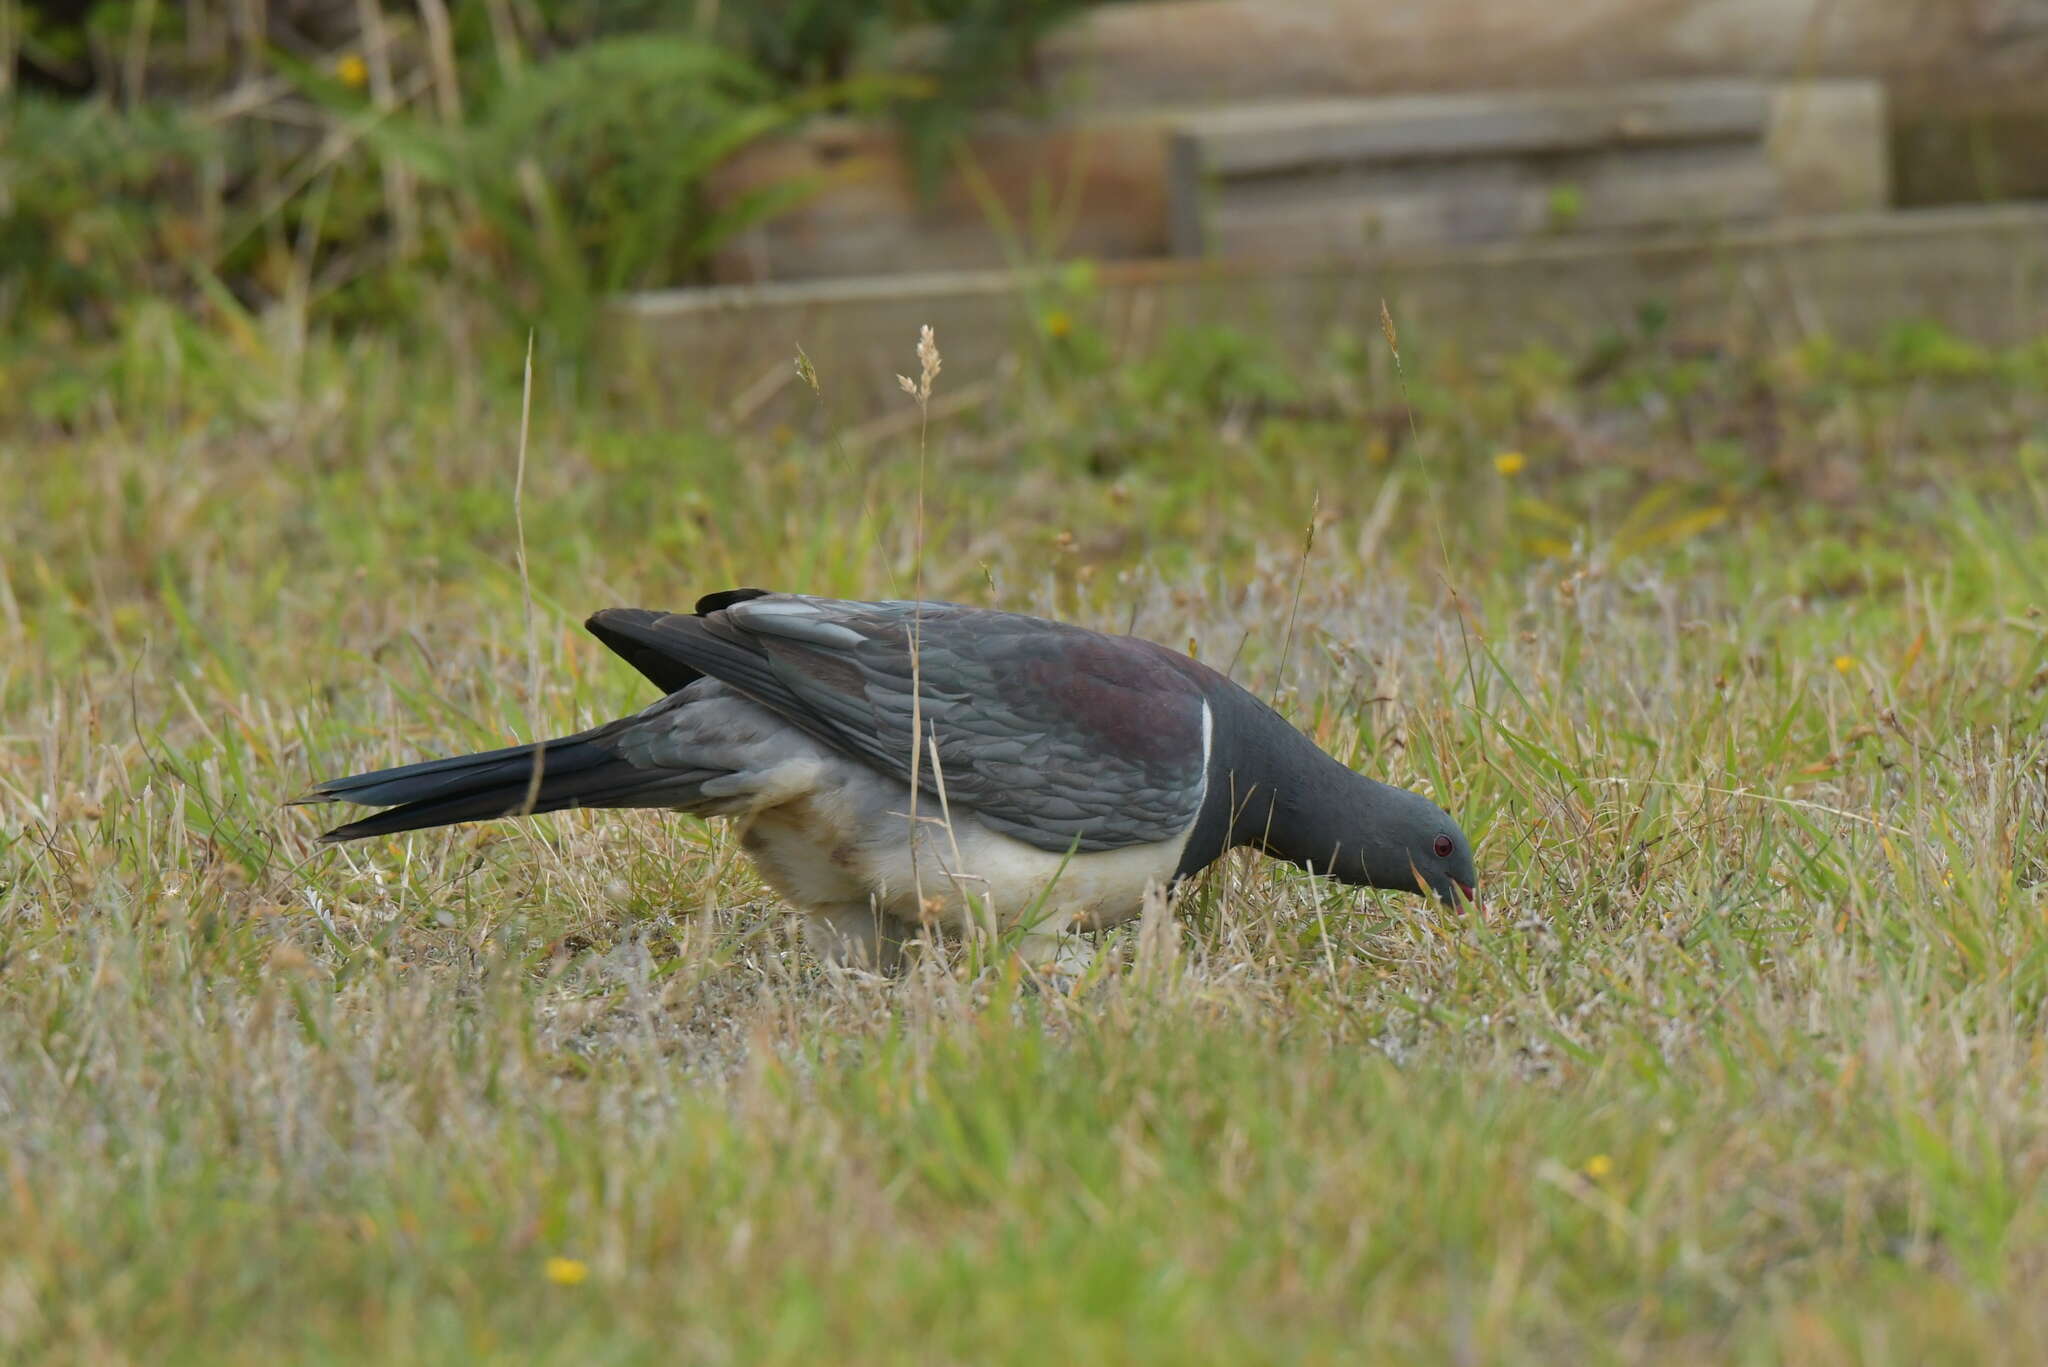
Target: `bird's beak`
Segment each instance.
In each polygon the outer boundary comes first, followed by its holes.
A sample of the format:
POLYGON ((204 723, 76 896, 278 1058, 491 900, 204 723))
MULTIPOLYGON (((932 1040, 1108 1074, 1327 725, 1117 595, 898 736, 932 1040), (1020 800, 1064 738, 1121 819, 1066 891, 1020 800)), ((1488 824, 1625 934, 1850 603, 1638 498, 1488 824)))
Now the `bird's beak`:
POLYGON ((1476 887, 1465 883, 1459 880, 1453 879, 1452 881, 1462 894, 1467 902, 1472 905, 1475 910, 1481 909, 1476 892, 1476 887))

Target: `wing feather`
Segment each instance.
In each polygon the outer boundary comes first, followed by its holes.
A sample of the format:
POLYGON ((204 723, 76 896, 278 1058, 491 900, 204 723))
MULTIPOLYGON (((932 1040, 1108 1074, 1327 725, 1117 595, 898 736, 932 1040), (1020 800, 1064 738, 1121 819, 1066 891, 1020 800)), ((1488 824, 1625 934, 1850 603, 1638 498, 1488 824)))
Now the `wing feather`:
POLYGON ((1178 838, 1200 811, 1204 782, 1202 687, 1159 646, 1034 618, 940 603, 869 603, 769 594, 732 602, 704 617, 615 608, 594 615, 590 629, 646 673, 650 658, 718 678, 822 741, 890 776, 909 781, 918 732, 925 738, 914 767, 922 787, 937 791, 928 745, 934 740, 949 805, 973 809, 986 824, 1042 849, 1098 851, 1178 838))

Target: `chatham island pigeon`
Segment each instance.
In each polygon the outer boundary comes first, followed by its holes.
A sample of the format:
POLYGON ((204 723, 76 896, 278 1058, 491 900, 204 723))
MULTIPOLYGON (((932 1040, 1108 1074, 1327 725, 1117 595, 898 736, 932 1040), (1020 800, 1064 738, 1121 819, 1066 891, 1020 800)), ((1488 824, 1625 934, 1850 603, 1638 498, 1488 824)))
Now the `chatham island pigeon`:
POLYGON ((345 802, 388 809, 326 832, 323 843, 565 808, 663 808, 738 821, 741 842, 769 884, 807 917, 807 939, 828 962, 891 971, 922 928, 1015 930, 1026 962, 1050 963, 1063 931, 1109 927, 1139 914, 1149 888, 1172 889, 1231 849, 1245 845, 1348 884, 1434 894, 1452 908, 1477 899, 1473 851, 1456 821, 1432 800, 1352 772, 1230 679, 1178 652, 1135 637, 1107 635, 1050 620, 941 602, 851 601, 742 589, 707 595, 690 615, 620 607, 595 613, 586 626, 666 695, 639 713, 560 739, 385 769, 319 783, 298 802, 345 802))

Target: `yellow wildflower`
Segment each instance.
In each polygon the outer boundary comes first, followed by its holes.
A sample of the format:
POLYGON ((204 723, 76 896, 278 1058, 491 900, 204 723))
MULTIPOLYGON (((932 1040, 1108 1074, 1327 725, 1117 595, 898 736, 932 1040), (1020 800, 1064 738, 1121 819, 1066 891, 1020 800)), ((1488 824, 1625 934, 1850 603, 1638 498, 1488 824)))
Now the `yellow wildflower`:
POLYGON ((1835 657, 1832 663, 1835 670, 1840 673, 1846 674, 1854 670, 1858 662, 1853 656, 1843 654, 1835 657))
POLYGON ((1046 315, 1043 321, 1044 328, 1049 337, 1056 339, 1066 338, 1072 331, 1072 320, 1064 310, 1053 310, 1046 315))
POLYGON ((350 52, 338 59, 335 68, 335 75, 342 84, 353 89, 359 89, 366 84, 368 77, 367 64, 360 54, 350 52))
POLYGON ((1527 458, 1522 452, 1514 450, 1497 453, 1493 459, 1494 467, 1499 474, 1505 477, 1511 477, 1523 471, 1527 465, 1527 458))
POLYGON ((589 1269, 586 1263, 578 1259, 560 1256, 551 1256, 545 1262, 545 1275, 550 1282, 564 1286, 573 1286, 581 1284, 588 1278, 589 1269))
POLYGON ((1603 1153, 1594 1155, 1585 1162, 1582 1169, 1586 1176, 1595 1180, 1603 1179, 1612 1173, 1614 1166, 1613 1160, 1609 1155, 1603 1153))

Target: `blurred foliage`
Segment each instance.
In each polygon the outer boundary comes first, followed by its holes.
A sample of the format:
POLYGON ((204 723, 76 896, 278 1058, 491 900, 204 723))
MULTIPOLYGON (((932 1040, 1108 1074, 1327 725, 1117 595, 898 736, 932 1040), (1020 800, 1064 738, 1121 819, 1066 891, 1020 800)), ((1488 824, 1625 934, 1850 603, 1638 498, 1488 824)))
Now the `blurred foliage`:
MULTIPOLYGON (((812 192, 813 180, 788 181, 720 204, 707 191, 707 177, 745 144, 789 125, 826 103, 872 106, 903 83, 851 79, 786 96, 761 71, 728 51, 686 36, 601 37, 572 48, 491 91, 468 120, 457 125, 416 114, 385 119, 368 130, 370 144, 449 196, 439 264, 520 319, 547 317, 573 343, 582 339, 604 295, 624 289, 663 287, 693 280, 712 253, 731 234, 812 192)), ((344 109, 347 97, 329 84, 322 95, 344 109)))
POLYGON ((117 315, 143 298, 168 297, 206 313, 288 311, 343 326, 417 317, 455 288, 493 300, 515 325, 546 320, 568 350, 587 340, 601 296, 618 289, 695 283, 728 236, 812 192, 810 180, 718 200, 708 189, 712 173, 747 144, 824 110, 897 116, 920 167, 935 168, 968 114, 1027 87, 1031 44, 1087 0, 777 0, 748 6, 689 0, 509 0, 488 4, 364 7, 317 0, 271 0, 260 36, 226 0, 47 2, 23 10, 15 65, 21 82, 0 116, 0 311, 17 337, 112 336, 117 315))
POLYGON ((1235 328, 1213 325, 1173 329, 1162 341, 1159 352, 1139 366, 1133 375, 1135 396, 1149 406, 1188 401, 1212 411, 1244 405, 1275 405, 1293 402, 1301 396, 1301 386, 1284 359, 1263 341, 1235 328))
POLYGON ((970 113, 1000 100, 1030 96, 1033 47, 1052 29, 1102 0, 760 0, 756 3, 706 4, 699 0, 559 0, 543 6, 556 33, 571 41, 627 32, 682 30, 709 35, 729 50, 743 55, 784 91, 843 81, 874 67, 894 40, 921 29, 923 41, 910 42, 910 68, 926 80, 918 98, 896 106, 917 167, 928 177, 940 167, 954 136, 970 113))
POLYGON ((16 101, 7 117, 4 161, 0 161, 0 260, 7 264, 0 283, 0 305, 9 313, 56 314, 90 327, 101 327, 122 297, 176 289, 184 285, 188 262, 211 254, 218 237, 202 219, 206 185, 220 180, 228 141, 219 130, 172 107, 151 107, 117 118, 101 103, 64 103, 30 95, 16 101))

